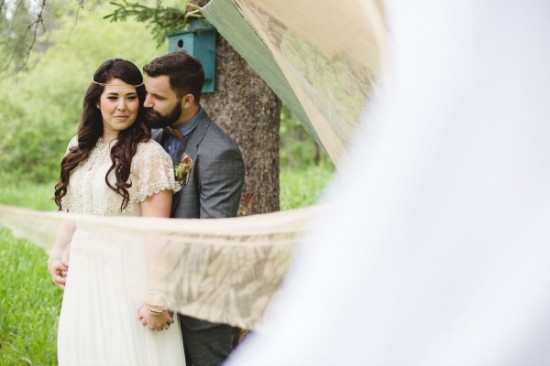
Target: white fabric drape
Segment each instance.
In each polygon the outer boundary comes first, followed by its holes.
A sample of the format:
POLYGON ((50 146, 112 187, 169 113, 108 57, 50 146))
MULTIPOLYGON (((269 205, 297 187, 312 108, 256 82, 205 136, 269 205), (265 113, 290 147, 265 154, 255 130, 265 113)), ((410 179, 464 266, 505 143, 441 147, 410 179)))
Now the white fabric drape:
POLYGON ((410 1, 392 0, 387 2, 388 25, 391 31, 389 71, 383 82, 383 90, 363 117, 363 125, 348 159, 326 197, 335 205, 317 219, 299 249, 277 302, 266 316, 263 326, 237 350, 229 365, 486 365, 549 365, 550 309, 550 78, 550 1, 410 1))

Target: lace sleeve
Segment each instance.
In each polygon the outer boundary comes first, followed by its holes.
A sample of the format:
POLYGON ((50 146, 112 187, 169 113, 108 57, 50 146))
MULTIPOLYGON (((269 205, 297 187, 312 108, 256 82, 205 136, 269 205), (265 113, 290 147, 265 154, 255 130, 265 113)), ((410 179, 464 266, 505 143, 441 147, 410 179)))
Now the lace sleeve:
POLYGON ((144 201, 149 196, 164 190, 171 190, 175 192, 181 190, 181 185, 175 181, 174 174, 174 170, 171 158, 157 142, 151 140, 146 143, 141 143, 132 163, 132 172, 136 179, 135 183, 136 187, 135 199, 140 202, 144 201))
POLYGON ((78 142, 77 135, 75 135, 70 141, 66 149, 65 155, 67 155, 69 153, 70 149, 76 146, 78 146, 78 142))

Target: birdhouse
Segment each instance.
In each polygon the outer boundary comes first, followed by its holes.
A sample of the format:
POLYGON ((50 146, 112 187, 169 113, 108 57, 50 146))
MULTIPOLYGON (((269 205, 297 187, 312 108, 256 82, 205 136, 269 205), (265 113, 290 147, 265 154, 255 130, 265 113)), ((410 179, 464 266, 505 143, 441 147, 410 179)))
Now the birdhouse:
POLYGON ((190 22, 188 26, 185 30, 177 32, 173 32, 168 35, 168 47, 170 52, 185 50, 189 54, 198 59, 202 64, 205 76, 205 80, 202 91, 204 93, 211 93, 215 91, 216 41, 216 30, 209 22, 204 19, 197 19, 190 22))

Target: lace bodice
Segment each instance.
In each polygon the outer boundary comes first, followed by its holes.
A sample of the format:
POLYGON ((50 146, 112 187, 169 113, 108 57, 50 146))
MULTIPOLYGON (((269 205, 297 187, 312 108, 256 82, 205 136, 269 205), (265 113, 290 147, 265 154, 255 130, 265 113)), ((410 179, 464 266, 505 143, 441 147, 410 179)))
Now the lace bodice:
MULTIPOLYGON (((73 213, 112 216, 119 215, 141 216, 140 203, 153 194, 165 190, 177 191, 182 187, 174 180, 174 172, 171 158, 158 143, 152 140, 144 143, 140 143, 132 161, 129 179, 133 185, 128 189, 130 196, 130 200, 127 207, 121 212, 120 207, 123 197, 108 187, 105 181, 105 176, 112 163, 110 156, 110 150, 114 143, 108 144, 99 140, 87 160, 81 163, 71 174, 67 194, 62 201, 63 209, 73 213)), ((113 170, 109 175, 109 182, 114 185, 116 179, 113 170)), ((77 144, 75 136, 69 144, 68 149, 77 144)))

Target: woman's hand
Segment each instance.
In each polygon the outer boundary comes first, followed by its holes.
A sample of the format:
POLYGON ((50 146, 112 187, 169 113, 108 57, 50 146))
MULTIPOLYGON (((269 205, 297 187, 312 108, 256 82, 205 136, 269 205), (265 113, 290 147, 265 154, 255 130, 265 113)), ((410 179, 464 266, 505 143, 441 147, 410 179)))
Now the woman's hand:
POLYGON ((169 328, 174 322, 173 316, 173 312, 169 311, 165 308, 160 308, 156 306, 144 303, 140 308, 138 312, 138 319, 142 325, 146 326, 149 330, 165 330, 169 328))
POLYGON ((63 289, 65 288, 67 274, 68 268, 68 263, 64 262, 61 258, 57 257, 50 257, 48 261, 48 269, 50 273, 52 279, 55 284, 59 287, 63 289))
POLYGON ((70 243, 76 227, 74 221, 70 220, 62 220, 60 223, 48 263, 48 269, 54 283, 63 290, 65 287, 70 257, 70 243))

